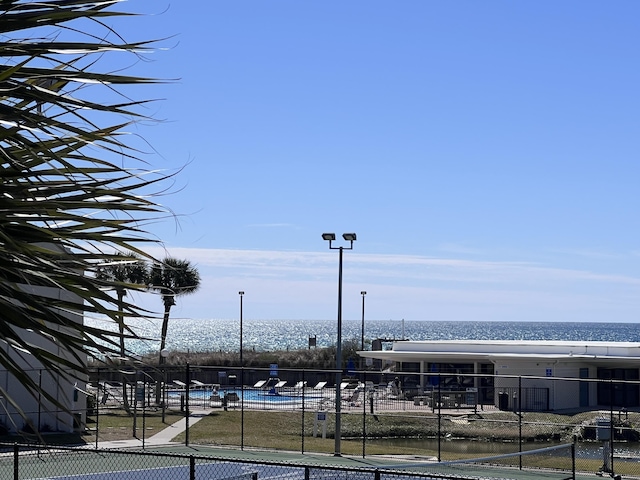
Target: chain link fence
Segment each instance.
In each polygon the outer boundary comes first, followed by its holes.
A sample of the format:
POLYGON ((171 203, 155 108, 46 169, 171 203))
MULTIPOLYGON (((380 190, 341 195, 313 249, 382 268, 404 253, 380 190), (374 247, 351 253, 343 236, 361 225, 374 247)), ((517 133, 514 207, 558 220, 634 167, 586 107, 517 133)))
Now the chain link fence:
MULTIPOLYGON (((570 466, 564 469, 549 466, 543 469, 536 465, 529 465, 525 468, 515 468, 511 461, 499 468, 484 465, 480 463, 461 465, 416 463, 412 464, 400 463, 377 466, 351 467, 336 465, 317 465, 259 460, 235 459, 198 455, 186 455, 167 453, 74 448, 66 447, 46 448, 39 445, 15 445, 0 444, 0 475, 7 480, 55 479, 60 480, 103 480, 116 478, 122 480, 253 480, 263 479, 292 480, 326 479, 371 480, 406 480, 424 478, 459 479, 477 479, 480 474, 483 479, 521 479, 524 471, 538 477, 542 472, 548 480, 562 480, 575 479, 575 473, 570 466)), ((543 458, 537 451, 537 462, 543 458)), ((565 461, 571 462, 571 456, 565 456, 565 461)), ((503 461, 513 457, 504 456, 503 461)))
MULTIPOLYGON (((230 367, 168 367, 164 370, 96 369, 91 373, 88 386, 79 393, 87 397, 81 434, 82 441, 99 449, 113 440, 137 439, 143 446, 169 425, 181 420, 187 422, 187 429, 172 440, 188 445, 210 445, 235 448, 367 456, 382 455, 402 455, 442 462, 464 458, 519 453, 543 447, 575 442, 577 471, 606 475, 615 474, 640 476, 640 435, 639 382, 608 379, 587 379, 468 374, 452 376, 445 373, 385 372, 348 372, 337 392, 334 383, 336 370, 268 369, 241 369, 230 367), (573 401, 573 408, 556 408, 573 401), (336 431, 336 420, 340 416, 340 432, 336 431), (198 415, 199 419, 187 416, 187 412, 198 415)), ((42 426, 39 432, 20 432, 24 441, 53 444, 57 441, 45 425, 36 420, 32 424, 42 426)), ((36 418, 43 412, 30 412, 36 418)))

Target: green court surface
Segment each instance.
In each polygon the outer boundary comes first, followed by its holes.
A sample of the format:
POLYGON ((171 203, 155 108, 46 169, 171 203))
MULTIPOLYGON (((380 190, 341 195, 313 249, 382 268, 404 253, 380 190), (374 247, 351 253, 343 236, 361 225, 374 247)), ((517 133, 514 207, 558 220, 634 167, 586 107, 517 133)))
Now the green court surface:
MULTIPOLYGON (((403 456, 369 456, 365 458, 353 456, 338 456, 312 453, 306 454, 291 452, 247 450, 201 446, 188 447, 176 445, 152 448, 141 451, 119 451, 72 449, 51 449, 38 452, 21 452, 17 477, 15 477, 13 454, 9 453, 0 456, 0 479, 39 480, 104 480, 114 478, 125 480, 188 480, 191 461, 197 478, 224 478, 233 479, 256 478, 273 478, 304 479, 309 470, 313 472, 313 478, 335 478, 337 468, 348 470, 363 479, 374 478, 374 470, 379 469, 381 478, 387 480, 417 478, 430 472, 434 478, 467 478, 529 480, 539 479, 562 480, 572 478, 572 471, 553 471, 542 469, 524 469, 500 467, 443 465, 437 463, 428 463, 429 457, 403 456), (389 468, 396 463, 402 465, 402 471, 389 468)), ((596 476, 592 473, 575 476, 580 479, 592 478, 596 476)))

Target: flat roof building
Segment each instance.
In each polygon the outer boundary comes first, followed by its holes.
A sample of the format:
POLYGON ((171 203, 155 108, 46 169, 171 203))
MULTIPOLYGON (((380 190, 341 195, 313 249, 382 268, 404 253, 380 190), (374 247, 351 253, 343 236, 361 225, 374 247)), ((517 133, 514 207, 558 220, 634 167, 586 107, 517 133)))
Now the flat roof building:
POLYGON ((640 343, 629 342, 516 340, 437 340, 433 341, 394 341, 391 350, 361 351, 359 355, 379 361, 381 366, 395 362, 398 371, 415 373, 411 377, 418 394, 435 388, 464 390, 477 389, 480 403, 493 403, 500 407, 500 393, 524 386, 528 390, 528 399, 519 399, 527 410, 555 410, 582 407, 610 406, 612 402, 621 407, 640 407, 639 383, 640 377, 640 343), (616 380, 616 386, 603 380, 616 380))

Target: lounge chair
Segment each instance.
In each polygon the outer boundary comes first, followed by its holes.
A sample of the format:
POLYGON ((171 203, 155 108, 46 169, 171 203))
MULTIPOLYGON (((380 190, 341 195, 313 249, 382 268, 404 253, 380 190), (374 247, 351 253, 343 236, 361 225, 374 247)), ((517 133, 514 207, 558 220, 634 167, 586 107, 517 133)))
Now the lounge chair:
POLYGON ((341 399, 349 405, 347 406, 354 407, 361 406, 360 397, 361 390, 357 389, 355 390, 354 390, 352 394, 346 398, 341 399))
POLYGON ((228 392, 230 393, 225 393, 223 398, 222 399, 222 407, 226 412, 229 406, 233 406, 234 410, 237 406, 238 401, 239 403, 239 397, 237 393, 233 392, 228 392))
POLYGON ((254 388, 260 388, 264 386, 267 382, 269 380, 260 380, 254 384, 254 388))
POLYGON ((315 390, 321 390, 326 386, 328 382, 324 381, 322 381, 315 384, 317 385, 312 388, 315 390))
POLYGON ((210 407, 221 407, 223 403, 223 400, 217 392, 210 396, 209 403, 210 401, 210 407))
POLYGON ((287 381, 285 380, 281 381, 280 381, 275 384, 274 388, 280 388, 284 387, 285 384, 286 386, 287 381))
POLYGON ((305 381, 298 381, 294 386, 293 388, 297 390, 300 390, 305 388, 307 384, 307 382, 305 381))
POLYGON ((225 398, 226 398, 228 402, 237 402, 239 401, 239 397, 237 393, 233 392, 232 392, 225 394, 225 398))

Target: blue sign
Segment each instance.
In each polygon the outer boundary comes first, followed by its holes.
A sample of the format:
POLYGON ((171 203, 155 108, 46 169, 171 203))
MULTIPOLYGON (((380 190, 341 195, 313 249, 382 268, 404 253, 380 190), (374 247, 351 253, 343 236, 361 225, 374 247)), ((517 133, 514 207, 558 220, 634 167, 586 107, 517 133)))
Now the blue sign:
MULTIPOLYGON (((439 383, 439 376, 430 376, 429 378, 429 382, 431 386, 437 386, 439 383)), ((438 368, 437 364, 433 363, 431 365, 430 371, 434 373, 438 373, 438 368)))
POLYGON ((552 368, 546 368, 546 376, 548 377, 552 377, 553 375, 553 373, 552 368))
POLYGON ((279 376, 278 375, 278 364, 270 364, 270 376, 275 377, 279 376))
POLYGON ((355 364, 354 360, 350 358, 347 362, 347 371, 349 375, 353 375, 355 372, 355 364))

